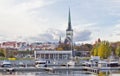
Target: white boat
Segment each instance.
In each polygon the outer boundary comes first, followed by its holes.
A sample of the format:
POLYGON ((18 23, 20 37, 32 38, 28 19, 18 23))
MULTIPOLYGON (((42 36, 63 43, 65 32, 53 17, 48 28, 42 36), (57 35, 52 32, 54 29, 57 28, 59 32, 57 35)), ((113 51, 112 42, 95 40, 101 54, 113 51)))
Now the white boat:
POLYGON ((9 61, 3 61, 1 65, 1 67, 12 67, 12 63, 9 61))
POLYGON ((13 65, 12 67, 12 63, 9 61, 3 61, 1 65, 2 68, 3 66, 4 70, 5 71, 11 73, 15 71, 13 65))
POLYGON ((98 64, 99 67, 118 67, 119 66, 119 62, 117 61, 99 61, 98 64))
POLYGON ((35 66, 36 68, 41 67, 46 67, 47 65, 47 64, 46 60, 40 59, 35 61, 35 66))
POLYGON ((119 66, 119 62, 115 60, 116 61, 112 61, 102 60, 97 61, 99 62, 93 61, 87 61, 83 63, 83 65, 91 67, 90 66, 94 67, 92 66, 97 67, 101 67, 99 68, 108 67, 118 67, 119 66))
POLYGON ((75 66, 75 61, 71 60, 68 62, 67 61, 67 66, 75 66))
POLYGON ((18 65, 18 67, 25 67, 25 64, 23 62, 19 62, 18 65))

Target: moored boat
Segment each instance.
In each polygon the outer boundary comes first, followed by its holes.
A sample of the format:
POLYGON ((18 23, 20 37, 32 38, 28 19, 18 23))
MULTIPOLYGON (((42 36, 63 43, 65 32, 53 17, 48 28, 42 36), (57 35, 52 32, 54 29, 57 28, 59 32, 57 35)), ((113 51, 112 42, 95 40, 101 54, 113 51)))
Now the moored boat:
POLYGON ((46 60, 40 59, 38 60, 36 60, 35 63, 35 67, 38 67, 36 68, 41 67, 46 67, 47 65, 47 64, 46 60))

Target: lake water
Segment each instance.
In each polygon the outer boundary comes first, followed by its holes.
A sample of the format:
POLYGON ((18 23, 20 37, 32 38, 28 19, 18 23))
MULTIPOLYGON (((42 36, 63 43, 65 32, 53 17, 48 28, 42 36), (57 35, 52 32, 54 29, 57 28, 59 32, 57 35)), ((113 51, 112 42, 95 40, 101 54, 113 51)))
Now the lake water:
MULTIPOLYGON (((91 74, 84 71, 58 71, 54 72, 46 71, 43 71, 39 72, 15 72, 11 74, 7 72, 2 72, 1 71, 0 76, 99 76, 97 74, 91 74)), ((117 72, 115 73, 110 72, 109 74, 107 73, 101 73, 101 75, 100 76, 120 76, 120 73, 117 72)))

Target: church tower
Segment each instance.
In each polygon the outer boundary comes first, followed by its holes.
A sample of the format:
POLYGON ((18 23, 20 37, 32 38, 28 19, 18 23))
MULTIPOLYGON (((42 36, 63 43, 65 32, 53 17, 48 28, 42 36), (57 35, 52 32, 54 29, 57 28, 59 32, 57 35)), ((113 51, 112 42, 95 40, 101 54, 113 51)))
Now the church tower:
POLYGON ((69 8, 68 21, 68 28, 66 30, 66 35, 65 44, 69 44, 71 47, 72 50, 73 40, 73 31, 71 23, 71 15, 70 8, 69 8))

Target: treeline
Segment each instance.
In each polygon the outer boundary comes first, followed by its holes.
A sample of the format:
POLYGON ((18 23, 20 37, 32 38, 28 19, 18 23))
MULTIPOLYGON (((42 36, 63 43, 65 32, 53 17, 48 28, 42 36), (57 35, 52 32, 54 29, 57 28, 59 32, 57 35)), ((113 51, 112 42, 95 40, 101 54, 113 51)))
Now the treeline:
MULTIPOLYGON (((100 56, 101 59, 105 59, 112 55, 113 56, 115 56, 120 57, 120 42, 112 42, 97 40, 99 41, 94 42, 96 43, 92 45, 93 44, 88 44, 74 45, 74 47, 72 46, 74 49, 74 50, 79 51, 90 51, 90 55, 95 56, 100 56)), ((64 44, 60 45, 55 49, 58 50, 70 50, 70 44, 69 46, 64 44)))

